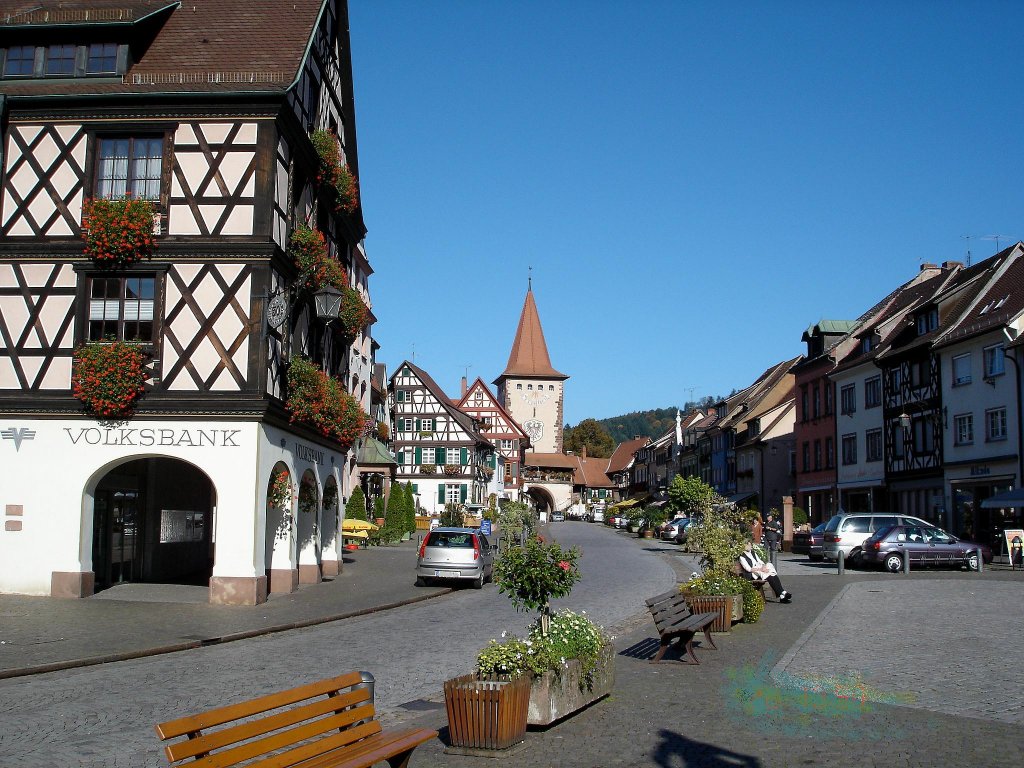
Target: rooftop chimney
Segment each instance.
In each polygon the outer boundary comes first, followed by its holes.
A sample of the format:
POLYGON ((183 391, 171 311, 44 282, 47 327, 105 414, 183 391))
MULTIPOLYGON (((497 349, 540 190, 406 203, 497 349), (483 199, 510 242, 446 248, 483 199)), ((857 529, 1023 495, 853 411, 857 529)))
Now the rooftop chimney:
POLYGON ((467 377, 463 376, 461 379, 461 396, 465 396, 468 390, 468 386, 467 377))
POLYGON ((587 458, 587 446, 583 445, 581 449, 581 454, 580 454, 582 458, 587 458))
POLYGON ((930 270, 938 269, 938 265, 934 263, 929 263, 927 262, 920 265, 920 271, 930 270))
POLYGON ((960 261, 944 261, 942 264, 942 268, 946 270, 951 270, 954 268, 964 268, 964 263, 960 261))

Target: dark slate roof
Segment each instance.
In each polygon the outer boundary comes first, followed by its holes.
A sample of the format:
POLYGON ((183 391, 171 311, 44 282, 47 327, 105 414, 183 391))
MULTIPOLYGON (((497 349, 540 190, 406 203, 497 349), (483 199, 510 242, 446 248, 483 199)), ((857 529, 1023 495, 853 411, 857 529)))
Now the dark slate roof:
POLYGON ((296 79, 321 8, 321 0, 190 0, 184 4, 163 2, 94 0, 86 2, 58 2, 54 0, 0 1, 0 36, 43 27, 44 14, 69 20, 59 24, 110 25, 110 14, 120 8, 130 29, 122 39, 144 50, 124 78, 48 78, 44 80, 3 80, 2 89, 8 97, 63 95, 147 94, 166 93, 285 92, 296 79), (18 12, 39 9, 24 15, 18 12))
POLYGON ((960 342, 970 337, 987 333, 1000 328, 1024 312, 1024 250, 1024 244, 1019 242, 1002 252, 1006 257, 997 268, 997 273, 976 296, 973 303, 957 322, 942 333, 935 341, 936 346, 960 342))

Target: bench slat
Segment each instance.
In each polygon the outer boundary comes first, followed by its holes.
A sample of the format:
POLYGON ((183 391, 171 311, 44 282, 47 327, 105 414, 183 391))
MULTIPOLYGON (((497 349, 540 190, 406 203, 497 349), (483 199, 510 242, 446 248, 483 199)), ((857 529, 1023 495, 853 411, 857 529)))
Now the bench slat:
MULTIPOLYGON (((335 734, 323 736, 323 728, 314 729, 307 733, 304 726, 245 744, 183 764, 191 768, 227 768, 231 766, 245 765, 251 768, 284 768, 297 765, 311 758, 317 757, 333 750, 348 746, 361 739, 380 733, 382 729, 378 720, 372 721, 337 731, 339 724, 325 730, 336 730, 335 734), (319 736, 314 741, 304 741, 319 736)), ((335 718, 325 718, 324 722, 335 718)))
POLYGON ((680 596, 679 590, 672 590, 653 597, 646 600, 647 607, 650 607, 660 602, 680 596))
POLYGON ((170 762, 175 762, 243 741, 325 715, 330 712, 338 713, 346 708, 353 707, 345 715, 351 715, 350 722, 374 717, 374 707, 369 701, 369 689, 356 689, 340 695, 315 699, 306 704, 281 711, 277 713, 205 733, 200 737, 179 742, 165 747, 165 752, 170 762))
POLYGON ((156 731, 162 740, 191 733, 302 701, 315 696, 355 686, 363 682, 359 672, 352 672, 329 679, 312 683, 247 701, 210 710, 205 712, 156 725, 156 731))
POLYGON ((302 768, 367 768, 390 757, 414 748, 437 737, 437 731, 418 728, 395 732, 387 732, 370 737, 354 745, 349 749, 335 753, 328 753, 302 763, 302 768))

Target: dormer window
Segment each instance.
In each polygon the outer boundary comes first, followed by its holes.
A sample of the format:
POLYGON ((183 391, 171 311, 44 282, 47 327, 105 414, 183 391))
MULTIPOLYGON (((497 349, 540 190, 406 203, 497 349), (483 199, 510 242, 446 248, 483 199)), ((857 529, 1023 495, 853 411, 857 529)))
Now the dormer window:
POLYGON ((32 76, 34 69, 34 62, 35 50, 34 46, 17 46, 8 48, 3 72, 5 76, 32 76))
POLYGON ((88 55, 86 69, 87 74, 111 74, 116 73, 117 65, 117 56, 118 48, 117 44, 111 43, 90 44, 88 55))
POLYGON ((920 313, 916 319, 917 334, 920 336, 934 330, 938 327, 938 308, 931 308, 930 310, 920 313))
POLYGON ((861 351, 864 355, 870 352, 874 349, 874 335, 869 335, 862 338, 861 343, 861 351))
POLYGON ((55 75, 62 76, 74 75, 75 66, 76 46, 59 44, 61 45, 52 45, 48 47, 45 65, 45 74, 49 76, 55 75))

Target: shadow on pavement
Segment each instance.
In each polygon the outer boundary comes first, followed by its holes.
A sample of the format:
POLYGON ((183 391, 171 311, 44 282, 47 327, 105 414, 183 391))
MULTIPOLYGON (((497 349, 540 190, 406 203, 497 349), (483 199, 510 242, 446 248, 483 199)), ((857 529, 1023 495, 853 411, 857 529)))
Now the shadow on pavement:
POLYGON ((652 756, 654 763, 663 768, 673 768, 693 766, 709 768, 745 766, 751 768, 759 768, 764 764, 758 758, 726 749, 715 745, 688 738, 667 729, 662 729, 659 733, 659 741, 652 756))

